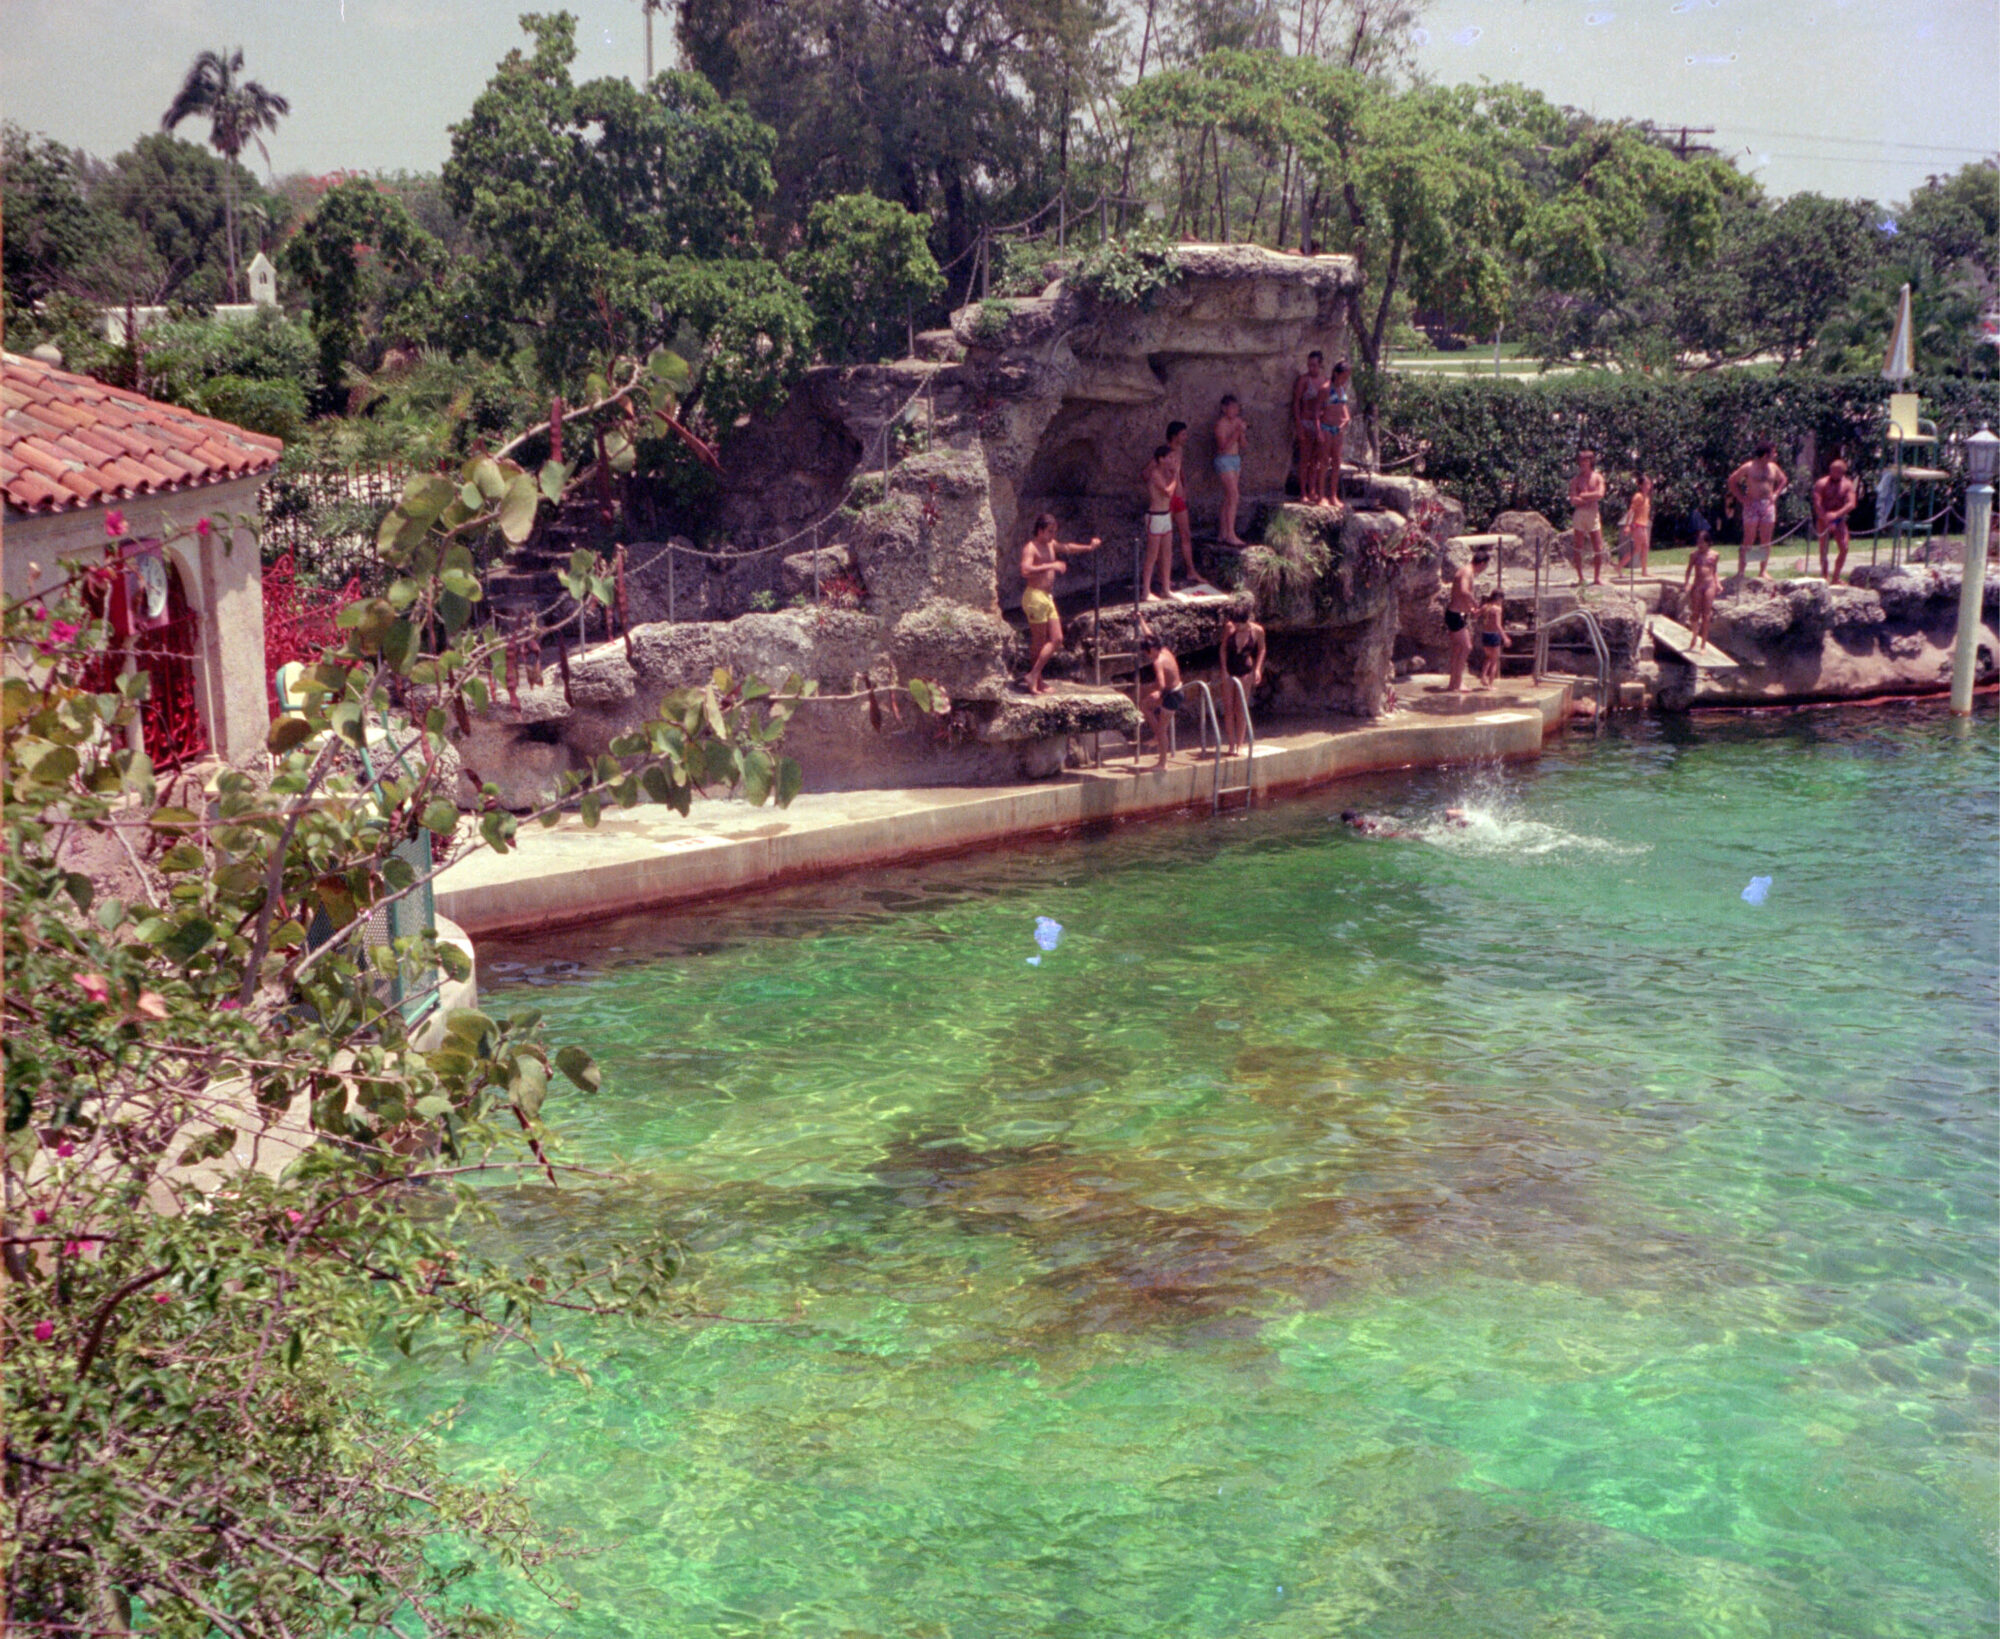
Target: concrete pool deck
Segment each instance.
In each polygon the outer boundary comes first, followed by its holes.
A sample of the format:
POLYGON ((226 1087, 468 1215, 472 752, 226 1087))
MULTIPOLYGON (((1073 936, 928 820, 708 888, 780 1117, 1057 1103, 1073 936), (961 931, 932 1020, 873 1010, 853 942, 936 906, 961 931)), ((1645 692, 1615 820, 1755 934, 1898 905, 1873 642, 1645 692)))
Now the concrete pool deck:
MULTIPOLYGON (((436 882, 437 911, 476 937, 571 925, 885 864, 957 854, 1031 837, 1095 830, 1126 821, 1209 808, 1215 776, 1210 760, 1182 753, 1162 772, 1122 760, 1017 785, 802 793, 788 808, 752 807, 739 800, 698 800, 687 817, 657 805, 607 810, 593 831, 571 816, 550 829, 524 827, 516 850, 503 856, 483 849, 450 866, 436 882)), ((1258 740, 1250 781, 1255 800, 1301 791, 1348 776, 1395 769, 1539 756, 1544 739, 1566 722, 1571 686, 1567 679, 1505 679, 1492 691, 1451 697, 1424 691, 1443 679, 1419 677, 1401 686, 1405 707, 1371 723, 1343 717, 1316 724, 1293 719, 1258 740)), ((1243 784, 1241 758, 1225 763, 1222 785, 1243 784)))

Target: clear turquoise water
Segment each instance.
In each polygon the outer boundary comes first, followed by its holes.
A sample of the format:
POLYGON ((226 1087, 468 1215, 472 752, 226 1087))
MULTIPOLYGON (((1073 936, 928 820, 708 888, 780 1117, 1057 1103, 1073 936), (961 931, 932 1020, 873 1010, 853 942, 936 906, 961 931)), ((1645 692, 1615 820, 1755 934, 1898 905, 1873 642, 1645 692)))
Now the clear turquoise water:
POLYGON ((605 1092, 559 1109, 577 1156, 626 1168, 620 1181, 507 1202, 523 1243, 566 1244, 665 1222, 687 1248, 690 1306, 736 1319, 565 1333, 596 1376, 591 1392, 510 1366, 403 1377, 412 1411, 464 1400, 453 1444, 467 1471, 524 1470, 546 1521, 598 1552, 560 1568, 574 1613, 507 1595, 531 1629, 569 1635, 1078 1635, 1977 1635, 1995 1630, 2000 1290, 1996 1290, 2000 781, 1995 728, 1915 708, 1643 729, 1513 769, 1397 777, 1222 823, 1180 823, 907 871, 484 952, 491 1005, 533 1001, 603 1060, 605 1092), (1410 818, 1418 840, 1360 840, 1326 818, 1357 803, 1410 818), (1030 967, 1037 913, 1065 924, 1061 948, 1030 967), (1460 799, 1477 810, 1469 831, 1437 830, 1426 817, 1460 799), (1753 873, 1775 878, 1761 909, 1738 898, 1753 873))

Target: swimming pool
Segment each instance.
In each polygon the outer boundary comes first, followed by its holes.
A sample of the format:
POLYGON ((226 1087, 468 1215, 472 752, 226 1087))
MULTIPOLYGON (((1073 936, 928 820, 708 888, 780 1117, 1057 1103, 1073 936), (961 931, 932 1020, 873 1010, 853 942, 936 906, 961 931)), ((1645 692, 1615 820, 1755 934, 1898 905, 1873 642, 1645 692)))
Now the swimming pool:
POLYGON ((508 1201, 509 1232, 544 1246, 665 1222, 686 1246, 689 1306, 732 1319, 566 1333, 597 1379, 590 1392, 510 1365, 397 1378, 412 1412, 464 1400, 451 1449, 470 1473, 524 1469, 545 1520, 598 1552, 560 1567, 575 1614, 509 1596, 529 1628, 572 1635, 1926 1635, 1992 1631, 1996 1597, 1996 1002, 2000 772, 1993 721, 1906 708, 1641 727, 1516 768, 1375 779, 1268 811, 910 869, 481 952, 491 1006, 531 1001, 600 1054, 605 1091, 556 1110, 578 1158, 621 1164, 619 1181, 508 1201), (1408 818, 1414 840, 1359 839, 1326 815, 1359 804, 1408 818), (1475 810, 1462 832, 1431 817, 1460 799, 1475 810), (1063 924, 1055 951, 1033 943, 1037 915, 1063 924), (1753 874, 1774 878, 1763 906, 1739 898, 1753 874))

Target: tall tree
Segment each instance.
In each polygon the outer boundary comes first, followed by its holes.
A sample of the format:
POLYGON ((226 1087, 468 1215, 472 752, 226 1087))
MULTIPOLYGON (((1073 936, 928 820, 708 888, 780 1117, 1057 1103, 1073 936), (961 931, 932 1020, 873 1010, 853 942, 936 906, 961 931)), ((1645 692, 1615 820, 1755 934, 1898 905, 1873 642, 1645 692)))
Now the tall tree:
POLYGON ((196 55, 161 122, 162 130, 169 132, 188 117, 207 117, 211 144, 229 163, 225 201, 229 300, 239 300, 235 168, 245 146, 254 142, 269 166, 269 155, 261 133, 276 130, 280 118, 291 111, 288 100, 254 80, 241 79, 245 58, 240 48, 228 53, 204 51, 196 55))
POLYGON ((436 282, 444 261, 442 247, 418 225, 397 196, 364 178, 352 178, 329 190, 284 251, 286 267, 311 299, 311 322, 318 348, 322 393, 330 396, 342 390, 345 370, 364 340, 364 326, 370 321, 393 340, 423 340, 437 319, 436 282))
POLYGON ((695 73, 662 72, 643 90, 619 77, 574 84, 575 19, 567 14, 525 16, 529 49, 509 52, 465 119, 452 128, 452 153, 443 171, 444 196, 487 250, 467 268, 459 344, 504 357, 526 335, 550 384, 568 391, 608 352, 640 353, 673 341, 685 325, 709 342, 696 352, 693 397, 720 419, 777 390, 810 341, 810 317, 796 290, 762 254, 756 234, 756 207, 771 196, 773 134, 695 73))

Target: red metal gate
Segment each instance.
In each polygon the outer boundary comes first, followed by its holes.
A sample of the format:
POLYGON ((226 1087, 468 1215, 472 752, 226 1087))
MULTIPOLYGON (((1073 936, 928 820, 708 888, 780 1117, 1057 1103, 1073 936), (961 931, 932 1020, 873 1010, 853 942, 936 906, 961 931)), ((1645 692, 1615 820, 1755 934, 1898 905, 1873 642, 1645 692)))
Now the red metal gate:
POLYGON ((137 566, 146 551, 127 546, 119 561, 85 585, 85 599, 94 617, 108 620, 112 630, 109 646, 89 667, 84 685, 95 692, 111 692, 128 659, 150 677, 149 691, 140 712, 144 748, 156 771, 173 770, 206 754, 211 746, 200 711, 195 664, 199 635, 199 617, 188 601, 180 573, 171 556, 160 551, 166 589, 164 607, 157 618, 147 612, 152 605, 137 566))
POLYGON ((276 674, 288 661, 313 665, 343 640, 335 619, 342 608, 360 598, 360 581, 352 577, 338 594, 299 584, 292 556, 288 551, 263 570, 261 579, 264 614, 267 690, 273 718, 283 710, 276 688, 276 674))

